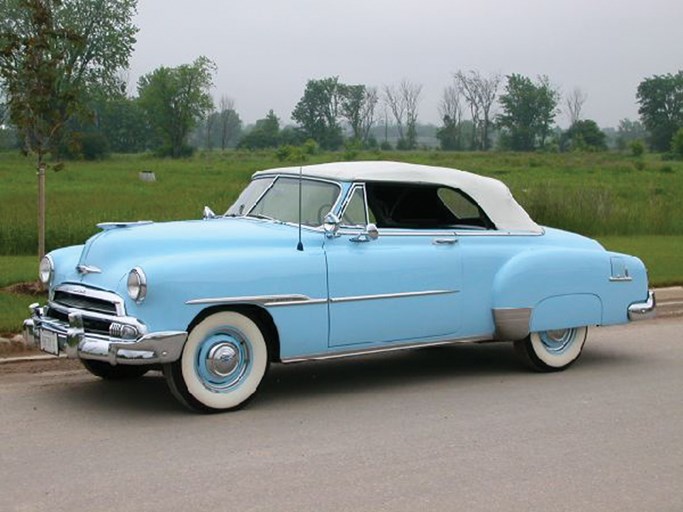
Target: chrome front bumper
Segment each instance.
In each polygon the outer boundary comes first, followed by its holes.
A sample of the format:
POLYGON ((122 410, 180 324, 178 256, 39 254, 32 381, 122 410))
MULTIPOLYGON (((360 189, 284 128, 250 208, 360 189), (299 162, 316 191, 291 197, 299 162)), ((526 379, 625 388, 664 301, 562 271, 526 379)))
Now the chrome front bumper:
POLYGON ((631 321, 648 319, 655 317, 656 301, 654 292, 651 289, 648 293, 648 299, 644 302, 638 302, 630 305, 628 309, 628 317, 631 321))
POLYGON ((113 365, 122 364, 130 365, 161 364, 177 361, 180 357, 188 334, 182 331, 170 331, 149 333, 132 340, 85 332, 83 325, 83 316, 86 312, 75 310, 69 313, 67 322, 45 316, 43 308, 35 304, 31 306, 32 316, 23 322, 23 334, 28 344, 41 348, 41 332, 48 331, 56 335, 59 352, 65 352, 68 357, 104 361, 113 365))

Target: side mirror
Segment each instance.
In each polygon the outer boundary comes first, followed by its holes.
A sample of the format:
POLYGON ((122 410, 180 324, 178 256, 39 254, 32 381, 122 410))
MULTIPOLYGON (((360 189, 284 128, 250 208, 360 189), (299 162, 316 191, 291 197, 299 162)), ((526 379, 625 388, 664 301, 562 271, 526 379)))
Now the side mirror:
POLYGON ((367 242, 375 240, 379 237, 379 233, 378 229, 375 224, 371 223, 365 227, 364 231, 355 237, 351 238, 350 241, 358 243, 361 242, 367 242))
POLYGON ((339 217, 332 213, 329 213, 324 217, 323 228, 326 238, 333 238, 337 237, 340 225, 340 221, 339 217))
POLYGON ((206 220, 216 218, 216 215, 209 206, 204 206, 203 213, 203 220, 206 220))

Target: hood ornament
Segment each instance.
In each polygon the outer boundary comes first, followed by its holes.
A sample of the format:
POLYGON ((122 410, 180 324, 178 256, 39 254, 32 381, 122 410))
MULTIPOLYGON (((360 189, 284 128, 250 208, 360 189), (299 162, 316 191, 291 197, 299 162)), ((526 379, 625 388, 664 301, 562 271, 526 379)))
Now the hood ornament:
POLYGON ((203 213, 203 220, 207 220, 216 218, 217 216, 209 206, 204 206, 203 213))
POLYGON ((153 221, 146 221, 142 221, 122 222, 106 222, 98 223, 97 227, 102 230, 105 231, 118 228, 127 228, 139 226, 148 225, 153 223, 153 221))
POLYGON ((76 266, 76 270, 77 270, 79 274, 83 275, 90 274, 97 274, 102 273, 101 269, 97 267, 83 264, 80 264, 76 266))

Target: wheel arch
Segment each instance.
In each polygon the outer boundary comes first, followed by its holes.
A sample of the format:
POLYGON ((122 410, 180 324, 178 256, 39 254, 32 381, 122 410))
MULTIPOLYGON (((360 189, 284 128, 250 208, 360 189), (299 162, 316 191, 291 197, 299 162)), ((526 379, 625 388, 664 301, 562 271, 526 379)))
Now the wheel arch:
POLYGON ((281 357, 279 332, 271 315, 266 309, 253 304, 230 304, 228 305, 219 305, 208 307, 199 312, 192 320, 186 329, 188 333, 203 320, 216 313, 230 311, 242 314, 254 321, 262 331, 268 348, 270 362, 280 362, 281 357))

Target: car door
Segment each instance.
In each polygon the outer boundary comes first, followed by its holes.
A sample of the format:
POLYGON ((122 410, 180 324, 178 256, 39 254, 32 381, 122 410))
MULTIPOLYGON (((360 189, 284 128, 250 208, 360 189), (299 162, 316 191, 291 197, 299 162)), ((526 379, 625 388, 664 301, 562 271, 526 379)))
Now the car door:
POLYGON ((324 246, 328 270, 329 346, 334 347, 363 344, 400 343, 419 341, 430 341, 455 335, 460 327, 459 304, 462 266, 457 238, 452 231, 437 229, 421 229, 381 228, 377 238, 364 234, 367 224, 374 219, 367 207, 365 187, 358 183, 350 191, 342 208, 341 227, 336 236, 327 239, 324 246))

